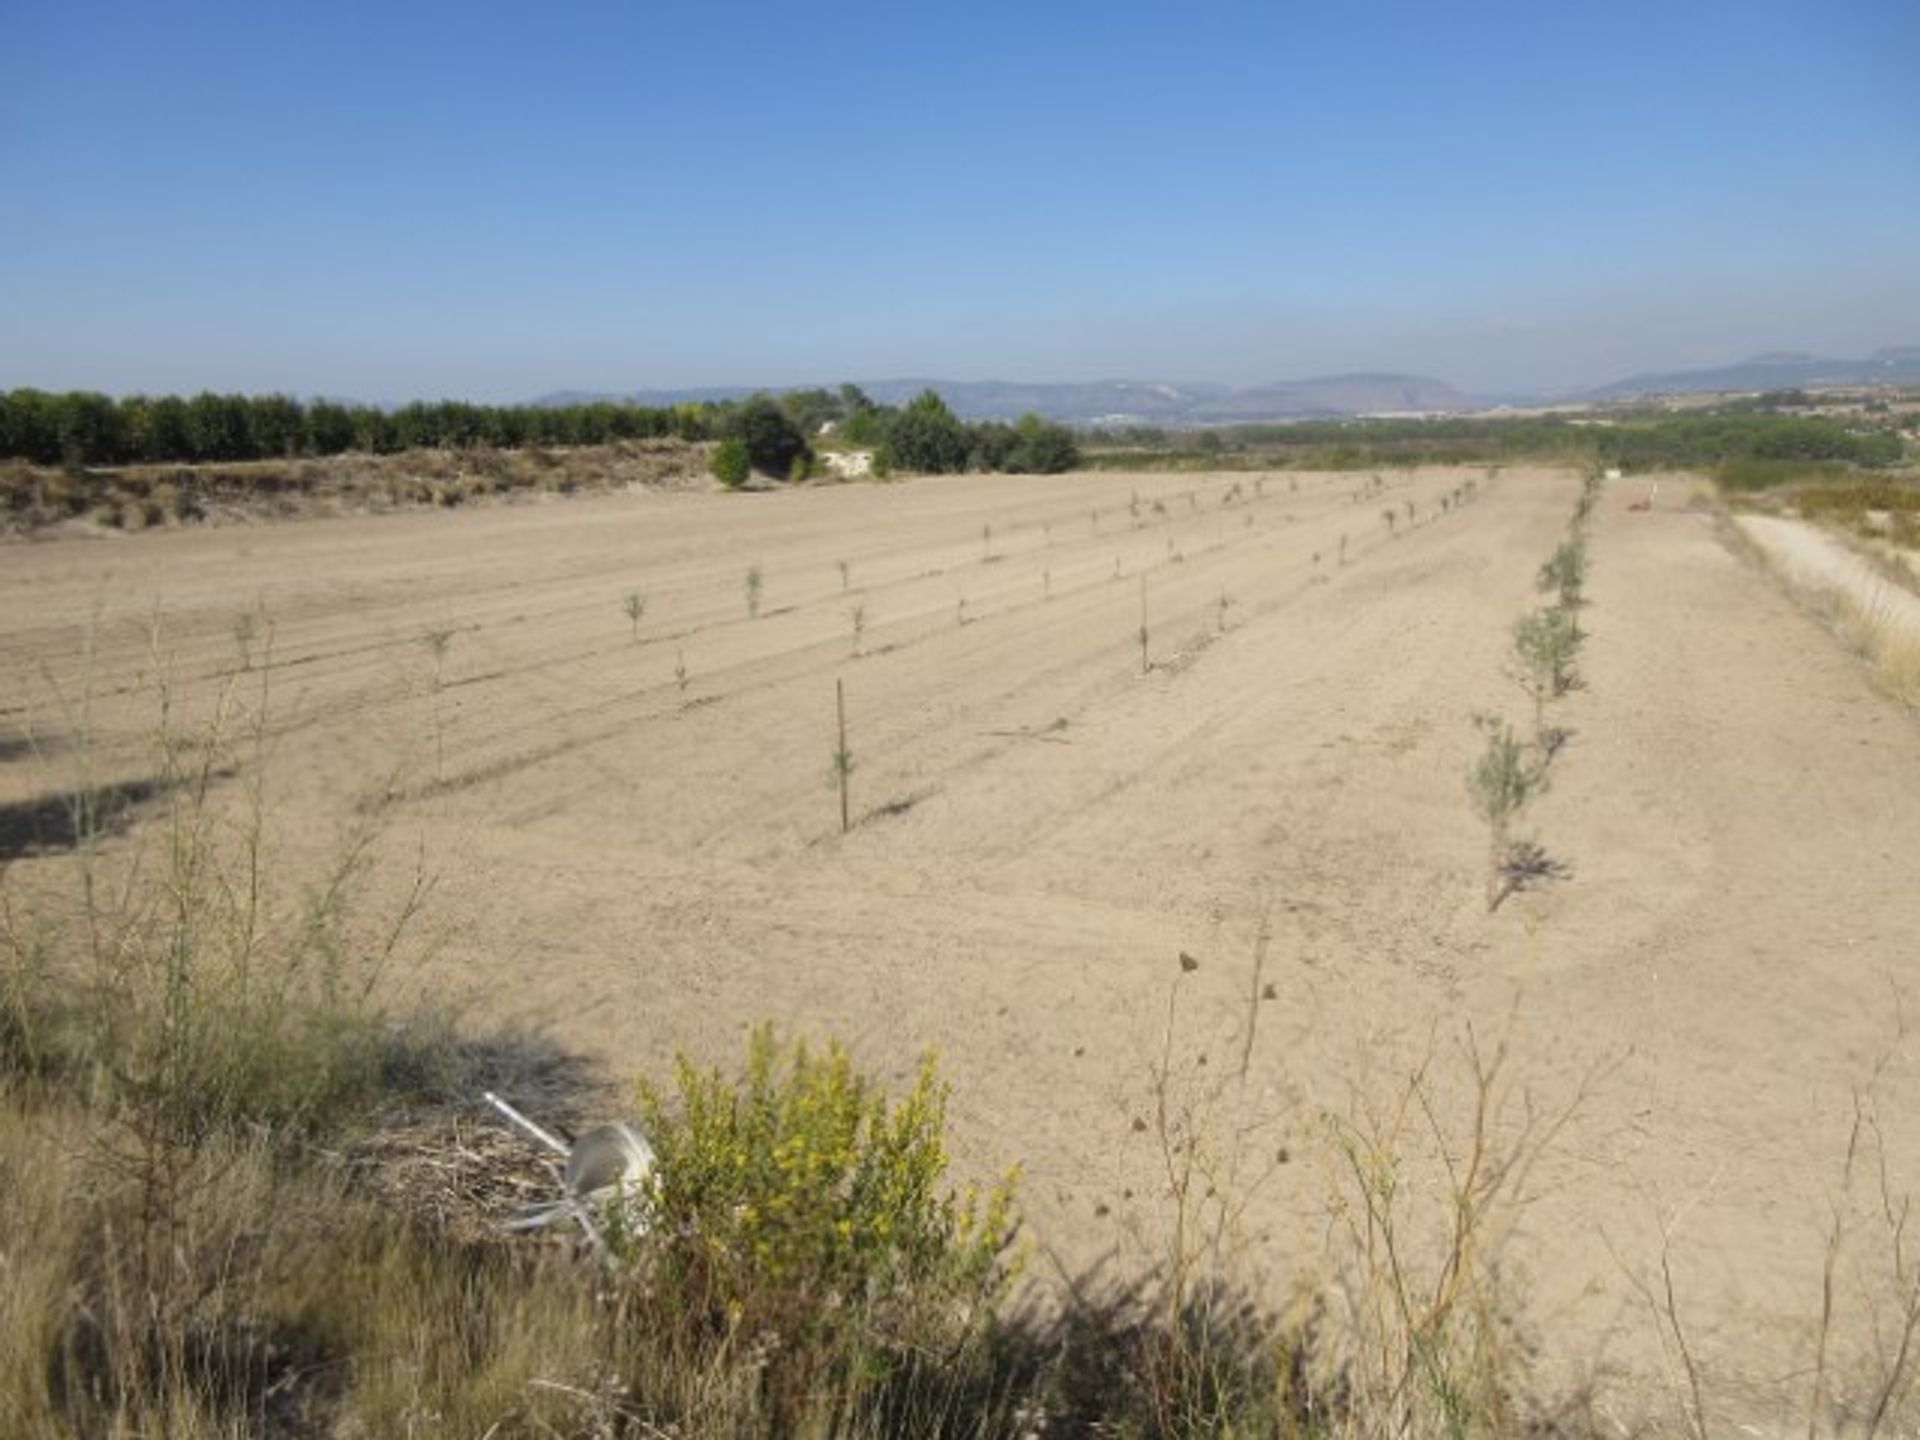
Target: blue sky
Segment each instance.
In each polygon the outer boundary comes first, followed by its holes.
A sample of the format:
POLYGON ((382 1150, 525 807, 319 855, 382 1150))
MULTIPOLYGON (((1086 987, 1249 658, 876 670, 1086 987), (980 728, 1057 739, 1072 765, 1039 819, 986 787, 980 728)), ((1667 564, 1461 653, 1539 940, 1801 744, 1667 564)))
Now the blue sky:
POLYGON ((1915 0, 1667 0, 1663 3, 1378 3, 832 5, 93 3, 89 0, 0 0, 0 385, 522 399, 545 391, 897 377, 1056 379, 1133 376, 1247 383, 1356 369, 1415 370, 1483 390, 1565 386, 1781 348, 1847 354, 1920 341, 1920 12, 1915 0))

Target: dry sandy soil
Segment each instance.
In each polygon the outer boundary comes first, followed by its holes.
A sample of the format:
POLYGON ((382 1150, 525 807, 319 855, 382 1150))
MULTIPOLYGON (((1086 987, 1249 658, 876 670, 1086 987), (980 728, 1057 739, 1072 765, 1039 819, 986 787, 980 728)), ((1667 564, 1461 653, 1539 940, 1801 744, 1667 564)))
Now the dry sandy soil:
MULTIPOLYGON (((1485 836, 1464 794, 1476 710, 1526 711, 1504 671, 1508 632, 1574 505, 1575 476, 1509 470, 1451 515, 1438 509, 1463 472, 1395 472, 1384 496, 1356 503, 1357 476, 1160 476, 974 477, 757 495, 628 494, 521 507, 9 544, 0 556, 0 805, 26 804, 66 784, 72 756, 16 743, 60 728, 52 693, 92 691, 97 763, 121 779, 150 770, 152 616, 183 713, 204 705, 237 666, 236 620, 252 608, 271 619, 279 820, 317 845, 358 813, 381 812, 396 855, 424 840, 447 944, 425 983, 466 999, 473 1022, 536 1025, 622 1076, 664 1073, 675 1051, 724 1062, 756 1018, 843 1041, 880 1073, 901 1077, 932 1046, 953 1086, 958 1161, 977 1174, 1017 1159, 1039 1269, 1142 1265, 1166 1227, 1152 1082, 1176 985, 1170 1084, 1177 1112, 1237 1064, 1261 918, 1271 925, 1248 1083, 1202 1115, 1217 1143, 1245 1131, 1252 1195, 1237 1250, 1249 1276, 1281 1277, 1326 1255, 1338 1160, 1327 1118, 1386 1103, 1430 1049, 1436 1111, 1455 1136, 1471 1118, 1458 1037, 1510 1038, 1508 1139, 1524 1105, 1578 1107, 1533 1175, 1505 1260, 1552 1384, 1618 1369, 1620 1411, 1679 1394, 1677 1347, 1642 1295, 1667 1251, 1685 1336, 1726 1418, 1774 1416, 1775 1393, 1805 1394, 1832 1214, 1853 1217, 1837 1266, 1836 1365, 1854 1366, 1887 1265, 1870 1166, 1842 1187, 1854 1098, 1887 1056, 1874 1097, 1892 1191, 1920 1189, 1920 1107, 1901 1013, 1920 934, 1920 721, 1722 540, 1676 484, 1642 515, 1608 493, 1594 518, 1585 686, 1558 707, 1573 735, 1526 825, 1571 873, 1484 913, 1485 836), (846 681, 856 826, 842 837, 829 777, 835 678, 846 681), (1145 573, 1153 669, 1139 673, 1140 576, 1145 573), (1412 500, 1420 519, 1391 537, 1379 512, 1412 500), (764 574, 761 615, 747 616, 744 575, 764 574), (450 630, 440 685, 424 634, 450 630), (647 595, 636 644, 621 599, 647 595)), ((1424 1184, 1433 1159, 1415 1133, 1404 1164, 1424 1184)))

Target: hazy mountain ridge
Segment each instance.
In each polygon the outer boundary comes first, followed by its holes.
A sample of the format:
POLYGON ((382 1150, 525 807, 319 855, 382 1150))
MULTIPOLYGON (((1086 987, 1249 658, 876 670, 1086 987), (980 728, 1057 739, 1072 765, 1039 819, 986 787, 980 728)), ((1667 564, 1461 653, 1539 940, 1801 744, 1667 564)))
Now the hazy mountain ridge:
MULTIPOLYGON (((1860 360, 1775 352, 1720 366, 1640 374, 1596 387, 1545 396, 1471 396, 1445 381, 1425 376, 1387 372, 1357 372, 1239 387, 1216 383, 1116 379, 1084 382, 963 381, 912 377, 857 382, 879 403, 899 406, 924 389, 935 389, 958 415, 967 420, 1012 420, 1027 412, 1077 426, 1154 425, 1172 428, 1388 414, 1457 414, 1511 402, 1595 403, 1663 394, 1773 390, 1835 384, 1920 383, 1920 345, 1883 348, 1860 360)), ((530 403, 553 406, 615 400, 654 406, 734 400, 803 387, 782 385, 650 389, 625 393, 566 390, 544 395, 530 403)))
MULTIPOLYGON (((1444 382, 1423 376, 1361 373, 1321 377, 1240 388, 1211 383, 1117 380, 1082 382, 959 381, 917 377, 857 382, 877 402, 898 406, 929 387, 937 391, 959 417, 969 420, 1012 420, 1027 412, 1074 425, 1197 425, 1409 411, 1451 412, 1472 408, 1474 401, 1444 382)), ((556 405, 615 399, 656 406, 704 401, 738 400, 757 392, 799 388, 726 386, 665 390, 643 390, 620 395, 563 390, 539 397, 533 404, 556 405)))
POLYGON ((1920 383, 1920 346, 1887 347, 1861 359, 1830 358, 1801 353, 1773 352, 1728 365, 1632 376, 1583 393, 1584 398, 1615 399, 1643 395, 1721 391, 1760 391, 1838 384, 1889 383, 1920 383))

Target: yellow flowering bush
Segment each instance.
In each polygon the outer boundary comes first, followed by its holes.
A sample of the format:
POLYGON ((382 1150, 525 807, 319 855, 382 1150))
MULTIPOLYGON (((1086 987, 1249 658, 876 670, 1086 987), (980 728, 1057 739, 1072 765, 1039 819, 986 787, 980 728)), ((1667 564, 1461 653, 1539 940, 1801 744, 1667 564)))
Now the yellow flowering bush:
POLYGON ((744 1071, 737 1079, 679 1060, 672 1095, 642 1083, 641 1114, 658 1154, 646 1244, 666 1281, 728 1333, 769 1331, 786 1341, 813 1338, 854 1321, 870 1334, 877 1319, 889 1330, 990 1318, 1008 1277, 1002 1261, 1012 1232, 1013 1175, 986 1190, 955 1191, 945 1183, 945 1089, 929 1055, 907 1095, 892 1103, 836 1043, 818 1054, 801 1042, 781 1043, 767 1024, 750 1034, 744 1071))

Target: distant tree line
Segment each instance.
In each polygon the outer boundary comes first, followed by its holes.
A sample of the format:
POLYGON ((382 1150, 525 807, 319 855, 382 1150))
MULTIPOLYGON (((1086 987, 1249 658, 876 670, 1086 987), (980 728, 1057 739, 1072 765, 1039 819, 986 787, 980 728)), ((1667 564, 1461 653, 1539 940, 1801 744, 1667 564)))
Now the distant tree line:
POLYGON ((841 443, 874 450, 880 467, 915 471, 1004 470, 1051 472, 1071 468, 1079 458, 1071 431, 1029 415, 1016 424, 960 422, 932 390, 897 408, 876 404, 853 384, 834 391, 816 387, 732 402, 647 406, 606 401, 566 405, 487 406, 454 401, 416 402, 394 409, 274 395, 135 396, 119 399, 88 391, 55 393, 26 388, 0 392, 0 456, 47 465, 219 462, 479 447, 582 446, 649 438, 726 441, 730 469, 743 457, 749 467, 780 478, 800 478, 816 469, 815 443, 830 426, 841 443))
POLYGON ((393 410, 321 400, 302 402, 284 395, 251 396, 205 392, 191 397, 139 396, 117 399, 93 392, 54 393, 20 388, 0 393, 0 456, 51 464, 107 465, 150 462, 217 462, 332 455, 353 451, 383 454, 418 448, 561 446, 671 436, 689 440, 708 439, 715 427, 716 407, 696 404, 653 407, 607 402, 552 406, 486 406, 453 401, 412 403, 393 410))
POLYGON ((1603 460, 1643 468, 1717 464, 1743 460, 1812 462, 1835 461, 1871 466, 1898 463, 1904 451, 1899 435, 1886 428, 1855 428, 1826 417, 1802 417, 1761 413, 1739 414, 1702 413, 1658 416, 1595 428, 1595 442, 1603 460))
POLYGON ((849 420, 845 438, 855 442, 867 437, 877 442, 877 453, 890 468, 929 473, 954 473, 968 470, 1029 473, 1058 473, 1075 467, 1081 458, 1073 432, 1029 412, 1013 424, 991 421, 961 422, 933 390, 925 390, 899 409, 876 407, 849 420))
POLYGON ((1533 460, 1607 464, 1639 469, 1719 466, 1738 461, 1835 462, 1874 466, 1898 463, 1904 451, 1900 437, 1884 425, 1853 427, 1828 418, 1757 413, 1638 411, 1600 417, 1488 417, 1322 420, 1229 426, 1198 432, 1129 426, 1104 433, 1089 462, 1102 466, 1127 466, 1161 457, 1204 465, 1242 458, 1323 468, 1359 468, 1387 464, 1533 460))
POLYGON ((779 397, 755 395, 731 411, 722 421, 725 438, 713 461, 714 473, 726 484, 742 483, 751 469, 778 478, 801 478, 819 469, 815 442, 871 451, 876 472, 955 473, 967 471, 1059 473, 1080 463, 1079 447, 1071 430, 1028 413, 1012 425, 997 421, 963 422, 934 391, 925 390, 900 408, 875 403, 855 385, 842 385, 836 395, 819 389, 790 392, 779 397))

